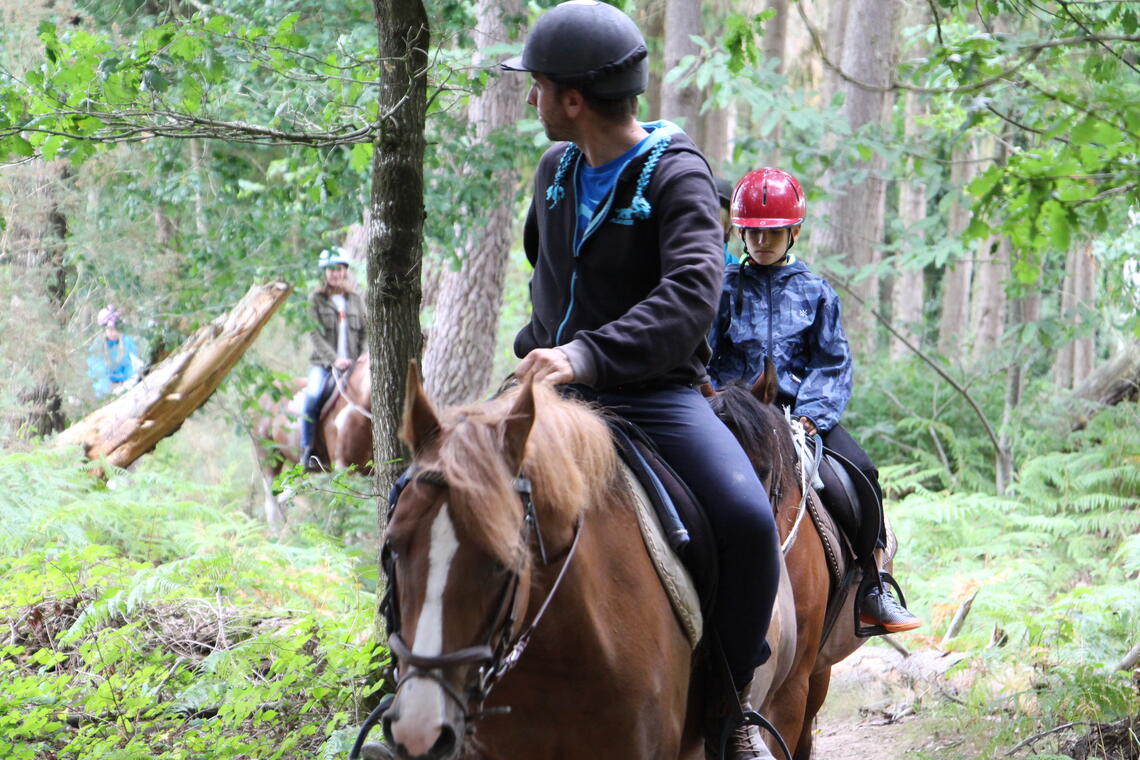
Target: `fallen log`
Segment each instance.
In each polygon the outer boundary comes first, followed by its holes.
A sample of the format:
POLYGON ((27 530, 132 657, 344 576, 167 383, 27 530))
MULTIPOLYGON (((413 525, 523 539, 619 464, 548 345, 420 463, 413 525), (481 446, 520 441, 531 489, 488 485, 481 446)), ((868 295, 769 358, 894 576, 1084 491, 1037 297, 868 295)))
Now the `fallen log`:
POLYGON ((135 385, 118 397, 60 433, 55 440, 55 446, 80 445, 90 460, 104 459, 113 465, 124 468, 155 447, 160 440, 178 430, 188 416, 202 406, 256 338, 263 326, 292 291, 292 286, 281 281, 252 287, 234 308, 199 329, 174 352, 158 364, 135 385))

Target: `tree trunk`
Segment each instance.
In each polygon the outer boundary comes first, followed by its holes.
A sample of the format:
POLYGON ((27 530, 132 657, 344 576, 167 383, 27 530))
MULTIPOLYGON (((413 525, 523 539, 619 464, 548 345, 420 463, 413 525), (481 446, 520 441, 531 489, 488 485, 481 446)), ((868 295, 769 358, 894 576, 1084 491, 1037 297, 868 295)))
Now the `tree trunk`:
MULTIPOLYGON (((514 235, 515 197, 519 179, 518 169, 510 168, 495 172, 494 179, 498 192, 479 213, 480 224, 470 227, 471 237, 465 250, 460 252, 460 269, 442 272, 434 319, 424 358, 424 375, 429 395, 438 403, 446 405, 470 401, 484 395, 490 385, 506 267, 514 235)), ((496 130, 513 125, 523 116, 524 77, 499 75, 491 80, 484 92, 472 98, 469 117, 475 128, 477 141, 485 141, 496 130)), ((507 41, 522 14, 522 0, 478 0, 476 7, 477 22, 473 38, 478 50, 507 41)))
POLYGON ((1086 310, 1094 307, 1096 274, 1095 261, 1092 255, 1092 243, 1089 241, 1069 251, 1061 295, 1061 316, 1077 331, 1077 335, 1060 348, 1053 368, 1054 380, 1059 387, 1069 389, 1077 387, 1092 373, 1095 348, 1094 337, 1083 328, 1086 310))
POLYGON ((1078 398, 1104 405, 1112 405, 1128 400, 1135 401, 1140 399, 1140 342, 1132 338, 1120 346, 1111 359, 1099 366, 1074 388, 1074 395, 1078 398))
POLYGON ((426 77, 430 31, 422 0, 373 0, 377 27, 379 55, 382 62, 378 101, 383 129, 374 142, 370 207, 368 219, 368 337, 373 365, 372 403, 376 474, 380 493, 385 493, 403 466, 404 449, 398 438, 408 362, 419 357, 423 339, 418 317, 421 298, 420 272, 422 263, 424 130, 426 106, 426 77))
POLYGON ((663 43, 665 24, 665 0, 638 0, 637 20, 649 50, 649 81, 644 95, 645 111, 649 120, 661 119, 663 63, 660 53, 663 43))
MULTIPOLYGON (((699 54, 700 50, 690 37, 702 35, 701 4, 692 0, 665 0, 665 27, 664 70, 667 77, 684 57, 699 54)), ((702 102, 701 90, 692 85, 681 87, 675 83, 663 83, 661 91, 661 117, 680 124, 692 140, 701 148, 704 144, 704 137, 701 133, 700 109, 702 102)))
POLYGON ((115 467, 126 467, 153 448, 163 438, 178 430, 189 415, 205 403, 229 371, 255 339, 264 325, 291 292, 291 286, 278 282, 262 286, 254 286, 233 309, 198 330, 176 351, 123 394, 65 430, 55 440, 56 445, 81 445, 88 459, 104 458, 115 467))
MULTIPOLYGON (((838 84, 845 95, 843 114, 854 132, 868 124, 884 122, 890 101, 886 92, 861 86, 850 80, 854 79, 873 88, 885 88, 889 85, 895 64, 896 32, 899 15, 899 0, 852 0, 847 17, 846 40, 861 42, 844 46, 840 67, 847 77, 838 84)), ((880 260, 884 226, 886 182, 882 175, 886 165, 885 158, 875 155, 868 161, 859 161, 856 166, 867 171, 867 177, 859 187, 832 188, 840 193, 835 200, 821 204, 823 223, 814 228, 813 241, 822 252, 840 256, 852 267, 857 269, 873 266, 880 260)), ((879 302, 879 280, 875 277, 866 277, 850 285, 868 309, 847 309, 844 314, 845 327, 855 355, 868 355, 875 347, 875 322, 870 310, 877 310, 879 302)))
MULTIPOLYGON (((923 325, 925 285, 923 268, 913 266, 899 266, 894 269, 899 272, 892 284, 892 321, 902 337, 913 346, 920 346, 923 325)), ((926 245, 926 233, 917 230, 926 217, 926 197, 927 187, 925 182, 904 178, 899 181, 899 216, 904 230, 903 239, 907 244, 926 245)), ((907 144, 917 138, 922 128, 919 123, 926 113, 926 109, 916 93, 908 92, 905 97, 905 123, 904 132, 907 144)), ((909 355, 909 350, 899 338, 892 337, 889 347, 889 355, 892 360, 897 360, 909 355)), ((912 4, 907 9, 907 20, 909 24, 918 23, 916 5, 912 4)), ((914 51, 920 55, 924 51, 914 51)))
POLYGON ((64 162, 36 162, 11 171, 6 188, 13 198, 8 229, 0 237, 0 250, 11 264, 17 281, 14 292, 20 295, 9 305, 15 325, 22 326, 34 323, 38 327, 5 347, 17 353, 10 358, 22 372, 13 378, 20 387, 15 399, 24 406, 18 413, 17 428, 21 435, 45 437, 61 430, 65 424, 59 378, 60 353, 57 347, 69 327, 65 304, 76 270, 65 258, 69 230, 68 219, 64 209, 65 195, 72 176, 69 165, 64 162))
MULTIPOLYGON (((826 55, 833 64, 841 63, 844 53, 848 20, 851 6, 859 0, 830 0, 826 3, 827 23, 824 45, 826 55)), ((823 104, 830 104, 836 94, 844 84, 838 72, 830 67, 825 67, 822 85, 823 104)))
POLYGON ((1006 238, 989 238, 980 244, 978 257, 974 266, 974 275, 970 300, 972 352, 975 362, 999 349, 1006 320, 1006 303, 1005 286, 1010 275, 1010 244, 1006 238))
MULTIPOLYGON (((938 351, 949 358, 959 353, 965 341, 965 327, 968 323, 970 285, 973 273, 973 256, 965 256, 944 268, 942 277, 941 314, 939 324, 938 351)), ((975 144, 955 148, 952 154, 950 190, 955 196, 949 212, 948 235, 952 238, 959 238, 970 222, 970 212, 964 201, 964 188, 979 171, 979 152, 975 144)))
MULTIPOLYGON (((777 74, 783 75, 789 70, 786 63, 788 30, 789 0, 765 0, 765 8, 774 11, 775 15, 765 23, 761 44, 764 66, 769 61, 775 60, 777 64, 774 70, 777 74)), ((766 160, 771 166, 780 167, 782 163, 782 158, 778 147, 781 143, 782 121, 777 123, 770 136, 773 145, 777 146, 766 160)))

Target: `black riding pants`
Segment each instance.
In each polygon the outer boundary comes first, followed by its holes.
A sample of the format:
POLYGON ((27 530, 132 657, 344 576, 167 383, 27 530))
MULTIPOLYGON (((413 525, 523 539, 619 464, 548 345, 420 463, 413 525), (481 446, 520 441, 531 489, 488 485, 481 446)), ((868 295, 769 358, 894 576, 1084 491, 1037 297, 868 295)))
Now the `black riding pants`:
POLYGON ((741 687, 749 681, 753 670, 768 658, 765 639, 778 587, 779 575, 779 538, 766 492, 737 440, 712 411, 706 399, 694 388, 678 385, 660 389, 628 391, 597 391, 576 385, 573 390, 639 426, 652 439, 666 461, 686 483, 704 507, 717 541, 719 561, 718 585, 711 623, 722 641, 736 687, 741 687))

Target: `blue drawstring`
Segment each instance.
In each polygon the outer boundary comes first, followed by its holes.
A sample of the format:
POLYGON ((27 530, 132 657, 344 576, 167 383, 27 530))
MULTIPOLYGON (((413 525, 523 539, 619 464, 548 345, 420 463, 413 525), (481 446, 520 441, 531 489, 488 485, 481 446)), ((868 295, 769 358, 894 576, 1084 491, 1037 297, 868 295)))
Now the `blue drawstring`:
POLYGON ((628 208, 620 209, 615 212, 615 218, 620 221, 630 222, 634 219, 644 220, 650 217, 652 209, 650 203, 645 199, 644 194, 657 164, 671 141, 672 135, 665 135, 652 148, 639 176, 634 195, 628 208))
POLYGON ((561 157, 551 184, 546 190, 546 197, 549 203, 548 208, 553 209, 565 195, 564 178, 569 167, 581 152, 575 144, 569 143, 561 157))
MULTIPOLYGON (((652 210, 651 204, 645 199, 645 193, 657 165, 672 140, 672 133, 663 133, 662 137, 651 148, 638 178, 634 194, 629 207, 614 212, 615 219, 620 222, 631 223, 634 219, 643 220, 650 218, 652 210)), ((545 192, 549 210, 555 208, 565 195, 565 176, 571 165, 582 152, 575 144, 570 143, 560 158, 554 177, 545 192)))

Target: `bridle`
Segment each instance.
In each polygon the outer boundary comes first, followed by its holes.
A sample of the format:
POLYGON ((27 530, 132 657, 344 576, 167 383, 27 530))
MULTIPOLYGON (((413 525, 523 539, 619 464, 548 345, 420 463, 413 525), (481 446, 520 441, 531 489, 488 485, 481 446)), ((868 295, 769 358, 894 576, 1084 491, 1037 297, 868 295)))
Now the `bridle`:
MULTIPOLYGON (((519 613, 519 588, 522 574, 517 570, 510 571, 500 593, 496 611, 487 626, 488 634, 485 643, 436 655, 415 655, 400 634, 395 553, 387 542, 382 550, 382 563, 389 582, 380 606, 388 627, 390 648, 404 668, 401 672, 394 659, 392 667, 397 693, 404 684, 413 679, 428 679, 437 683, 462 711, 469 733, 472 722, 487 715, 508 712, 510 707, 485 712, 482 707, 495 684, 518 663, 535 630, 566 575, 581 535, 581 517, 575 522, 573 539, 562 560, 558 574, 536 614, 527 627, 516 636, 514 632, 519 613), (475 665, 473 673, 462 693, 442 675, 445 670, 462 665, 475 665)), ((513 479, 513 487, 522 502, 524 514, 520 535, 521 546, 528 546, 533 533, 543 566, 550 564, 540 531, 529 479, 520 476, 513 479)), ((444 472, 412 466, 395 482, 389 500, 389 519, 404 488, 413 481, 449 488, 444 472)))

